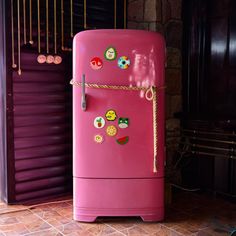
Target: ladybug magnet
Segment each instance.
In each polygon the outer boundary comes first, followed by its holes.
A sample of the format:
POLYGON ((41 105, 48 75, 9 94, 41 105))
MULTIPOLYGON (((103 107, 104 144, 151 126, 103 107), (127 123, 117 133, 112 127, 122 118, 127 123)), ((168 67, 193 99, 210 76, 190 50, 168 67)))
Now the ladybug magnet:
POLYGON ((98 57, 95 57, 91 59, 90 64, 91 68, 95 70, 98 70, 102 68, 103 64, 102 60, 98 57))

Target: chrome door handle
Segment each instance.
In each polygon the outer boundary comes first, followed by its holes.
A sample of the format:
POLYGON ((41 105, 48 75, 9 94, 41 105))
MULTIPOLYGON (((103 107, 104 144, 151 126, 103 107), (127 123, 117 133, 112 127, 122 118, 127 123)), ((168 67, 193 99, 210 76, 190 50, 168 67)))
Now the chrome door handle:
POLYGON ((85 74, 83 74, 82 77, 82 93, 81 108, 84 112, 85 111, 87 106, 86 101, 85 86, 85 74))

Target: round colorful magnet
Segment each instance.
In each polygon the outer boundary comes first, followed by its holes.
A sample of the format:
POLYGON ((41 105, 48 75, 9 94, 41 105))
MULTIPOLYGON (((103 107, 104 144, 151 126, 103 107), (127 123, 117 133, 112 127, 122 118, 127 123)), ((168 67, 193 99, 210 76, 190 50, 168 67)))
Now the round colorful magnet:
POLYGON ((117 128, 113 125, 111 125, 107 127, 106 132, 108 136, 115 136, 117 133, 117 128))
POLYGON ((94 136, 94 141, 99 144, 101 144, 104 140, 103 136, 99 134, 98 134, 94 136))
POLYGON ((105 121, 103 117, 99 116, 100 117, 96 117, 94 120, 94 126, 97 128, 103 128, 105 125, 105 121))
POLYGON ((118 66, 122 69, 127 69, 130 65, 130 60, 127 56, 123 56, 119 58, 118 61, 118 66))
POLYGON ((102 68, 103 64, 102 60, 98 57, 95 57, 91 59, 90 64, 91 68, 95 70, 98 70, 102 68))
POLYGON ((124 136, 124 137, 117 139, 116 142, 121 145, 123 145, 127 143, 128 143, 129 139, 129 137, 128 136, 124 136))
POLYGON ((128 127, 129 125, 129 119, 127 118, 122 118, 120 117, 118 121, 118 126, 123 129, 128 127))
POLYGON ((108 110, 105 115, 107 120, 110 121, 114 121, 115 120, 117 116, 115 111, 111 109, 112 110, 108 110))
POLYGON ((108 47, 105 52, 104 55, 105 59, 109 60, 110 61, 115 60, 117 56, 117 53, 115 48, 113 47, 108 47))

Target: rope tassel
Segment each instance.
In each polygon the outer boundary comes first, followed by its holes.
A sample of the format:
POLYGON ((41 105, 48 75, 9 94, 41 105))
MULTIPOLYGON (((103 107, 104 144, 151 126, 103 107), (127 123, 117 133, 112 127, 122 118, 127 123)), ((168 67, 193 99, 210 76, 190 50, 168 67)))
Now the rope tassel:
MULTIPOLYGON (((139 91, 145 91, 145 97, 148 101, 152 101, 153 115, 153 163, 153 173, 157 173, 158 168, 157 157, 158 144, 157 129, 157 121, 158 123, 157 116, 157 90, 161 90, 166 88, 164 87, 160 87, 158 88, 154 86, 148 87, 150 88, 133 86, 132 87, 128 86, 118 85, 102 85, 89 83, 85 83, 85 87, 87 88, 100 89, 108 89, 119 90, 123 90, 130 91, 128 90, 139 91)), ((75 81, 71 80, 69 84, 77 86, 82 86, 82 83, 80 82, 75 81)))
POLYGON ((156 87, 152 86, 146 91, 145 96, 148 101, 152 101, 153 103, 153 137, 153 139, 154 155, 153 160, 153 172, 156 173, 157 173, 157 151, 158 147, 157 130, 157 94, 156 87))

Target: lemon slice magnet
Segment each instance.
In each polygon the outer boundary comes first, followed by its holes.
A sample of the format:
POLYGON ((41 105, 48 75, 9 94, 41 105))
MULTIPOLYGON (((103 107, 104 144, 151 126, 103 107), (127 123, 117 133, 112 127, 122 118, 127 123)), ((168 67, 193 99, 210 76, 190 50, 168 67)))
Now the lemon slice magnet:
POLYGON ((117 133, 117 128, 113 125, 111 125, 107 127, 106 132, 108 136, 115 136, 117 133))

